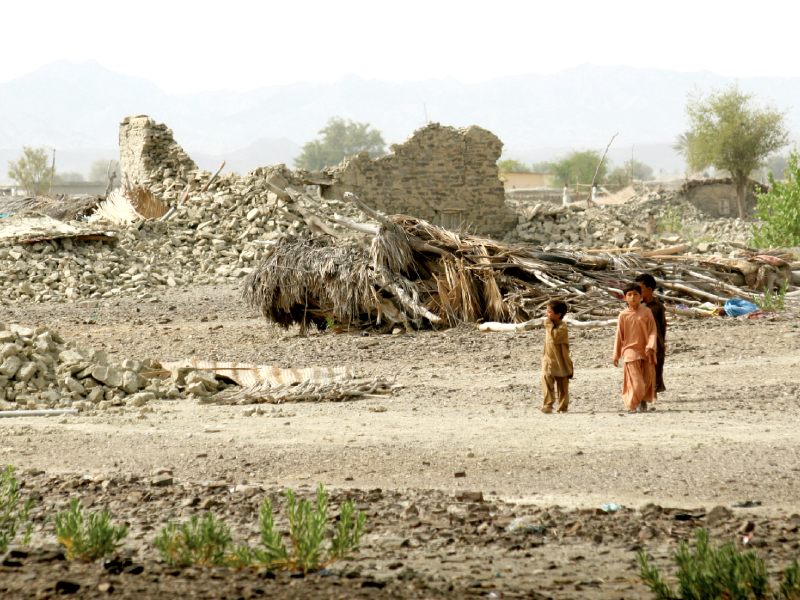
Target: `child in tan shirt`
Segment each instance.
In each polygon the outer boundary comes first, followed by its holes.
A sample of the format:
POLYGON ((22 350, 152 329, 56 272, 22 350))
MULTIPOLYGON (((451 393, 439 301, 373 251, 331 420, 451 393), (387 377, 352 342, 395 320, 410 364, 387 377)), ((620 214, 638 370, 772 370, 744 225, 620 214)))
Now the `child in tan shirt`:
POLYGON ((620 358, 624 360, 623 399, 628 412, 647 411, 647 402, 653 402, 655 398, 655 372, 657 341, 656 325, 652 313, 642 302, 641 287, 633 282, 623 289, 628 307, 621 312, 618 319, 613 355, 613 365, 618 368, 620 358))
POLYGON ((562 301, 553 300, 548 303, 546 309, 547 313, 544 320, 545 340, 542 362, 542 387, 544 395, 543 413, 552 413, 556 400, 555 387, 558 391, 558 413, 567 413, 569 404, 569 381, 573 376, 573 365, 570 355, 568 332, 566 324, 562 320, 568 309, 567 305, 562 301))

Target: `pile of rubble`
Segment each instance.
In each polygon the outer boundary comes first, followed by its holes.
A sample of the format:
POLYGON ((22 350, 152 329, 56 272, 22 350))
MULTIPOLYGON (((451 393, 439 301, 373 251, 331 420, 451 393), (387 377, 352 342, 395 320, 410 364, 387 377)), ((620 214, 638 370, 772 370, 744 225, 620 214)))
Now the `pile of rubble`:
POLYGON ((174 369, 167 380, 147 375, 161 368, 158 362, 151 360, 125 360, 119 363, 111 361, 106 352, 76 348, 74 343, 66 343, 56 332, 41 328, 34 329, 17 325, 0 323, 0 410, 51 409, 105 410, 114 407, 143 407, 149 400, 203 397, 226 387, 210 373, 192 369, 174 369))
POLYGON ((517 199, 511 201, 518 214, 518 225, 503 240, 512 243, 529 243, 551 248, 578 249, 634 248, 655 249, 680 243, 688 243, 690 251, 728 255, 750 241, 752 223, 736 218, 716 218, 706 216, 694 205, 671 194, 647 194, 622 204, 590 204, 580 202, 564 205, 545 203, 530 203, 517 199))
MULTIPOLYGON (((314 230, 309 224, 319 222, 311 213, 333 217, 334 212, 361 218, 356 209, 336 200, 321 200, 287 185, 282 198, 272 191, 244 194, 246 201, 238 204, 224 177, 212 191, 188 199, 169 221, 145 220, 132 225, 116 226, 114 235, 99 241, 92 236, 49 238, 38 236, 32 238, 23 228, 18 234, 0 238, 0 283, 6 291, 0 299, 3 304, 49 301, 61 302, 112 297, 121 294, 131 294, 146 299, 152 291, 165 288, 235 281, 247 275, 264 256, 267 242, 284 234, 310 236, 314 230)), ((331 221, 321 225, 341 237, 352 237, 352 232, 331 221)), ((236 179, 234 185, 239 186, 249 179, 236 179)))

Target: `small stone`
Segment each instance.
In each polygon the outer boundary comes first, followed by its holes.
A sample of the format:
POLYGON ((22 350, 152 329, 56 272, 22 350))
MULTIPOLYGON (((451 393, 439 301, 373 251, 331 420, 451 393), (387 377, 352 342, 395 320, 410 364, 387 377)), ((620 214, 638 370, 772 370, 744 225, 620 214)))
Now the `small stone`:
POLYGON ((157 476, 153 478, 151 482, 153 486, 158 487, 162 487, 169 486, 173 484, 173 479, 171 475, 163 474, 157 476))
POLYGON ((454 477, 457 478, 462 478, 466 477, 466 472, 462 470, 454 472, 454 477))
POLYGON ((738 530, 738 533, 743 534, 749 533, 755 529, 755 522, 749 520, 742 523, 738 530))
POLYGON ((120 386, 122 390, 129 394, 134 394, 140 389, 141 383, 139 375, 135 372, 131 370, 125 370, 122 375, 122 385, 120 386))
POLYGON ((211 393, 207 390, 202 382, 199 381, 185 387, 185 392, 188 394, 193 394, 197 396, 206 397, 211 396, 211 393))
MULTIPOLYGON (((31 361, 23 364, 18 370, 15 377, 16 380, 24 382, 29 381, 35 375, 39 368, 36 362, 31 361)), ((17 358, 15 357, 9 357, 12 358, 17 358)))
POLYGON ((729 519, 733 517, 733 512, 728 508, 724 506, 718 505, 713 508, 707 513, 706 518, 706 523, 709 525, 713 525, 721 521, 729 519))
POLYGON ((125 406, 136 407, 140 407, 144 405, 149 401, 155 399, 155 394, 151 392, 141 392, 135 394, 128 399, 125 406))
POLYGON ((123 384, 123 375, 124 371, 110 367, 97 365, 92 370, 92 377, 110 387, 120 388, 123 384))
POLYGON ((65 384, 68 389, 72 392, 84 395, 86 391, 83 385, 76 379, 72 377, 67 377, 65 380, 65 384))
POLYGON ((208 510, 217 504, 216 498, 210 496, 201 500, 198 506, 199 510, 208 510))
POLYGON ((15 355, 11 355, 6 358, 0 366, 0 375, 1 375, 10 379, 14 377, 22 365, 22 361, 15 355))
POLYGON ((480 503, 484 502, 483 494, 481 491, 471 492, 465 491, 456 493, 456 498, 459 502, 476 503, 480 503))

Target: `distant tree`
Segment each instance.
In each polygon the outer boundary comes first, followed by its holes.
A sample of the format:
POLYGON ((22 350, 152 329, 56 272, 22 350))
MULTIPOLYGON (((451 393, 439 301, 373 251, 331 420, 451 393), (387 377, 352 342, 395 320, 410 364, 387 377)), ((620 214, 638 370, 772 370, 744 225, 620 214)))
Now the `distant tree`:
POLYGON ((632 180, 647 181, 651 179, 654 171, 651 166, 634 159, 629 159, 624 165, 613 168, 606 177, 606 181, 622 186, 628 185, 632 180))
POLYGON ((546 161, 540 161, 531 165, 531 171, 535 173, 552 174, 554 171, 553 163, 546 161))
POLYGON ((498 167, 500 171, 504 173, 511 172, 531 172, 531 170, 528 166, 521 162, 515 159, 507 159, 498 161, 498 167))
POLYGON ((319 133, 322 138, 304 144, 302 154, 294 159, 295 167, 311 170, 317 170, 340 163, 344 158, 356 155, 364 151, 368 151, 370 156, 374 158, 386 154, 385 143, 380 132, 374 129, 370 129, 369 123, 359 123, 333 116, 319 133))
POLYGON ((786 179, 786 173, 789 168, 789 157, 783 156, 777 154, 769 158, 766 166, 767 170, 775 179, 780 180, 786 179))
POLYGON ((62 183, 81 182, 85 181, 83 174, 78 172, 65 172, 63 173, 56 173, 54 179, 54 183, 62 183))
MULTIPOLYGON (((96 182, 100 181, 105 182, 108 180, 108 169, 111 159, 98 159, 93 161, 90 167, 89 174, 89 181, 96 182)), ((112 165, 114 172, 117 172, 118 164, 115 160, 112 165)))
MULTIPOLYGON (((598 165, 601 159, 601 155, 598 151, 590 150, 586 151, 574 151, 570 153, 553 163, 552 169, 557 178, 565 183, 574 183, 591 184, 598 165)), ((605 160, 597 173, 597 181, 604 181, 608 172, 605 160)))
POLYGON ((689 129, 684 135, 682 152, 691 170, 696 171, 710 167, 729 172, 736 185, 739 217, 745 219, 745 189, 749 174, 761 167, 768 156, 788 144, 789 135, 786 124, 786 111, 781 111, 771 106, 755 106, 755 95, 742 92, 736 83, 724 89, 712 92, 706 97, 696 93, 689 95, 686 107, 689 129))
POLYGON ((48 153, 46 147, 36 148, 24 146, 22 155, 17 161, 9 161, 9 167, 8 176, 18 184, 26 189, 30 195, 40 195, 46 192, 50 187, 51 167, 48 163, 48 153))
POLYGON ((630 181, 630 172, 625 166, 617 166, 610 171, 606 177, 607 182, 623 187, 628 185, 630 181))

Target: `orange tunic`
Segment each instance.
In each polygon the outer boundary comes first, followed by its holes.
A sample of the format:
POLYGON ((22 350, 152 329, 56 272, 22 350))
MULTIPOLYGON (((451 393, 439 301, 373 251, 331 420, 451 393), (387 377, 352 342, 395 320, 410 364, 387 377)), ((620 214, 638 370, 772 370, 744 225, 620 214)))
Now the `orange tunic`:
POLYGON ((636 311, 629 308, 622 310, 619 315, 616 333, 613 358, 614 363, 621 358, 626 362, 631 362, 637 360, 645 360, 655 363, 655 356, 657 349, 657 336, 656 325, 652 312, 642 303, 636 311))
POLYGON ((635 311, 628 307, 619 314, 613 357, 614 362, 622 358, 624 362, 624 372, 622 396, 627 409, 634 410, 643 402, 655 402, 655 372, 656 354, 658 341, 655 321, 652 312, 643 304, 635 311))

